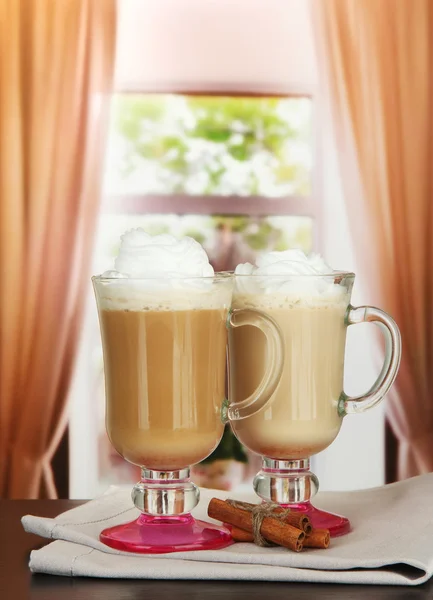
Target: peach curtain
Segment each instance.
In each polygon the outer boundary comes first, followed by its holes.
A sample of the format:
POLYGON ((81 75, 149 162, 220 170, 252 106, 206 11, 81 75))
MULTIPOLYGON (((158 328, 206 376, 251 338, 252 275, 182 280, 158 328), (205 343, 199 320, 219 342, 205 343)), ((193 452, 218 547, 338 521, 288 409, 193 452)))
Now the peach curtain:
POLYGON ((0 0, 0 395, 0 496, 14 498, 35 498, 42 494, 55 498, 56 492, 50 462, 65 428, 67 390, 81 321, 82 303, 87 282, 93 232, 98 208, 105 118, 106 93, 110 90, 114 58, 116 19, 116 0, 0 0))
POLYGON ((316 37, 325 87, 335 126, 342 177, 356 247, 364 266, 363 276, 370 278, 372 298, 394 316, 401 330, 403 343, 402 365, 394 393, 390 394, 387 407, 390 422, 399 440, 399 477, 403 478, 433 470, 433 157, 433 0, 312 0, 316 37))

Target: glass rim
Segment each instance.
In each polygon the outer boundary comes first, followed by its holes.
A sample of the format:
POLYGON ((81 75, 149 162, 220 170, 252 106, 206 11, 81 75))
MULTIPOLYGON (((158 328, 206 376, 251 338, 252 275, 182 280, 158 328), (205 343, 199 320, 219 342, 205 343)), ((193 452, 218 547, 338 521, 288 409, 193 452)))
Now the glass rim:
POLYGON ((279 278, 283 279, 300 278, 340 278, 344 279, 351 278, 355 278, 355 272, 336 270, 329 273, 306 273, 286 274, 282 273, 264 274, 259 274, 255 273, 249 274, 235 273, 235 271, 225 271, 215 272, 214 275, 204 276, 174 276, 166 277, 162 276, 152 277, 126 277, 124 278, 103 276, 103 274, 99 275, 95 275, 91 277, 91 281, 116 281, 120 282, 133 281, 167 281, 206 280, 210 281, 221 280, 227 280, 232 277, 241 278, 279 278))
POLYGON ((334 278, 332 279, 340 278, 344 279, 349 278, 355 278, 356 276, 354 272, 346 271, 340 271, 336 270, 329 273, 302 273, 286 274, 282 273, 262 274, 253 273, 251 274, 233 273, 235 277, 270 278, 279 278, 283 279, 296 278, 334 278))
POLYGON ((230 271, 220 271, 222 272, 217 272, 213 275, 205 276, 180 276, 166 277, 162 276, 152 277, 147 276, 145 277, 109 277, 101 275, 95 275, 91 277, 92 282, 117 282, 122 283, 133 281, 201 281, 205 280, 210 281, 227 281, 231 279, 234 273, 230 271))

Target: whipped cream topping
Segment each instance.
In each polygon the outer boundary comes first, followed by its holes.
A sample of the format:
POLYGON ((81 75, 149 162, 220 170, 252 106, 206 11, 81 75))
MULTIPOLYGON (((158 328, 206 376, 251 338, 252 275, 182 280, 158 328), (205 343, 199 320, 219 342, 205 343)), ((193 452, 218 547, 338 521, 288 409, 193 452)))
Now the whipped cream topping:
POLYGON ((280 252, 275 251, 265 254, 258 258, 255 266, 250 263, 239 264, 235 269, 236 281, 236 295, 242 295, 251 296, 246 304, 253 305, 269 306, 274 304, 280 307, 303 303, 311 305, 346 302, 348 294, 347 288, 334 280, 332 276, 334 271, 318 253, 307 256, 300 250, 292 249, 280 252), (243 277, 249 275, 253 277, 243 277))
POLYGON ((169 278, 201 277, 213 277, 214 271, 210 264, 207 254, 201 245, 191 237, 186 237, 179 239, 167 234, 154 236, 149 235, 141 228, 135 228, 128 231, 121 236, 121 243, 118 256, 115 260, 115 271, 109 271, 103 274, 104 277, 169 278))
POLYGON ((235 274, 250 275, 309 275, 332 274, 333 270, 324 260, 319 254, 313 254, 309 257, 304 254, 301 250, 293 249, 283 251, 279 252, 275 251, 267 253, 258 258, 255 266, 250 263, 241 264, 236 267, 235 274))
POLYGON ((226 282, 216 285, 213 278, 214 270, 205 251, 199 243, 190 237, 178 239, 170 235, 151 236, 142 229, 138 228, 127 231, 121 238, 121 245, 114 265, 115 269, 104 272, 98 285, 98 298, 101 307, 111 310, 183 310, 225 308, 231 304, 232 282, 229 277, 226 282))

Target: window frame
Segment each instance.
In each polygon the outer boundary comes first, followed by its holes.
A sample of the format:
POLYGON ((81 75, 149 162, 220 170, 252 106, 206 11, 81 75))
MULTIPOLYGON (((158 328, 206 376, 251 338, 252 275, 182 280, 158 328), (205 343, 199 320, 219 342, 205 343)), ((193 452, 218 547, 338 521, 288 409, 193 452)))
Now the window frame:
POLYGON ((263 196, 230 196, 208 195, 170 194, 165 195, 145 194, 136 194, 114 195, 105 195, 104 209, 108 212, 116 214, 122 213, 131 214, 194 214, 201 215, 214 214, 241 215, 248 214, 254 216, 304 216, 314 218, 315 214, 313 196, 300 197, 296 196, 289 196, 274 198, 263 196))

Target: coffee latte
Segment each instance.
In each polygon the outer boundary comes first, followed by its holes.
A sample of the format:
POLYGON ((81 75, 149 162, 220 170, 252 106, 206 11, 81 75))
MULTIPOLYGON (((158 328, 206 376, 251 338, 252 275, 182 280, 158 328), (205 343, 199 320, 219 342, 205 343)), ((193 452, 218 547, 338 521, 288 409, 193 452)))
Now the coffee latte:
MULTIPOLYGON (((261 455, 283 460, 288 459, 306 458, 323 450, 334 440, 339 431, 342 419, 337 412, 338 400, 343 389, 343 369, 346 334, 344 320, 346 308, 345 304, 310 307, 302 306, 273 307, 269 303, 265 311, 279 326, 284 339, 285 355, 283 374, 276 392, 265 408, 247 419, 231 422, 234 432, 241 442, 251 450, 261 455)), ((266 341, 263 335, 256 327, 242 327, 231 332, 230 354, 231 362, 231 397, 233 402, 239 401, 251 394, 260 383, 267 359, 266 341)), ((251 307, 252 301, 238 297, 234 303, 235 308, 243 308, 247 304, 251 307)))
POLYGON ((106 427, 111 443, 124 458, 134 464, 157 470, 176 470, 200 462, 213 451, 222 436, 221 410, 225 389, 226 345, 226 326, 227 308, 218 310, 163 310, 159 311, 100 310, 100 323, 103 342, 106 389, 106 427))

